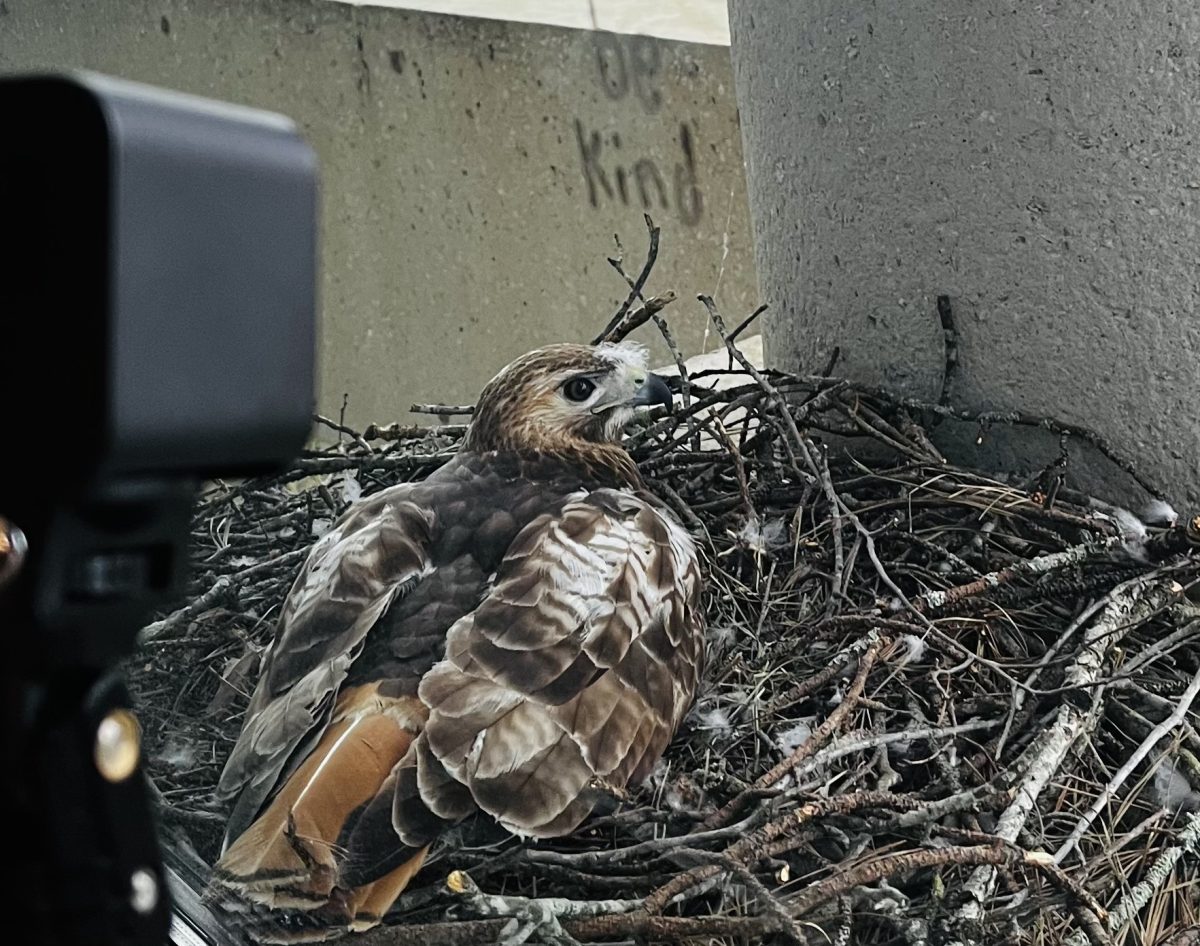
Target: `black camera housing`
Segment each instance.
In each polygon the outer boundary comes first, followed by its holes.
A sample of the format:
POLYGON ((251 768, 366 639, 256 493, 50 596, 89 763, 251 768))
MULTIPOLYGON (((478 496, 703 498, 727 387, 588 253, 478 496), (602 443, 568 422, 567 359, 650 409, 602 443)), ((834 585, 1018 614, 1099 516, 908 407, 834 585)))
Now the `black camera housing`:
POLYGON ((296 453, 310 430, 314 381, 316 164, 314 155, 287 118, 92 75, 82 74, 0 80, 0 204, 4 209, 0 230, 0 302, 5 338, 2 384, 6 436, 28 444, 46 438, 71 442, 72 464, 0 465, 0 498, 14 485, 39 488, 50 479, 67 486, 136 474, 231 475, 269 470, 296 453))
POLYGON ((86 73, 0 79, 0 326, 0 400, 8 449, 0 467, 0 509, 29 535, 31 566, 21 580, 34 586, 0 601, 0 618, 32 620, 43 633, 27 640, 23 658, 103 665, 125 650, 147 613, 179 592, 191 491, 205 477, 250 475, 275 469, 299 452, 311 428, 315 375, 317 178, 315 156, 288 118, 86 73), (23 600, 33 613, 12 614, 23 600))
POLYGON ((129 724, 128 699, 117 668, 131 654, 138 628, 182 594, 194 492, 205 478, 247 476, 277 470, 300 451, 311 428, 314 403, 318 188, 315 156, 289 119, 86 73, 0 78, 0 437, 0 626, 6 655, 0 666, 0 805, 9 815, 21 864, 7 894, 14 914, 20 909, 30 943, 148 946, 165 942, 169 913, 167 884, 129 724))

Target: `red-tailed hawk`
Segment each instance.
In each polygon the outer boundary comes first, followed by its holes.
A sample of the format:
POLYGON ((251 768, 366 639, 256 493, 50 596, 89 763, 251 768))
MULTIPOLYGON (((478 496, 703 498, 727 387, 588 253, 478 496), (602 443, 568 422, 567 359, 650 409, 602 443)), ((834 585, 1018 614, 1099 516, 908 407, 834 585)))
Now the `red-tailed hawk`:
POLYGON ((287 597, 240 735, 219 782, 218 796, 234 803, 212 888, 271 916, 270 940, 316 939, 376 925, 418 869, 442 828, 481 810, 521 837, 549 837, 569 833, 586 818, 604 786, 620 787, 647 777, 691 705, 704 650, 699 567, 694 543, 668 510, 648 492, 618 437, 638 406, 671 401, 664 381, 646 370, 644 349, 632 346, 560 344, 533 351, 506 367, 485 387, 458 455, 423 482, 395 486, 359 501, 316 543, 287 597))

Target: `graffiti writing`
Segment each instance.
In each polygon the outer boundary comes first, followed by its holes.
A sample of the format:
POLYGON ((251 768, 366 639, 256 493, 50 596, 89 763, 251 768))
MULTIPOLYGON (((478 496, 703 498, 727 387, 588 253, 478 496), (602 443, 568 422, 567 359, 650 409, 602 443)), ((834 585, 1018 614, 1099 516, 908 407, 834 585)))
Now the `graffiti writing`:
POLYGON ((662 63, 662 43, 652 37, 634 36, 624 40, 614 33, 596 32, 595 47, 599 81, 607 96, 615 101, 624 99, 632 92, 649 113, 657 112, 662 104, 662 96, 658 87, 662 63))
POLYGON ((680 124, 677 140, 679 158, 674 164, 670 185, 655 160, 643 156, 630 161, 621 154, 622 140, 618 131, 603 135, 600 131, 587 129, 581 120, 575 119, 575 130, 590 206, 599 207, 602 201, 618 201, 627 207, 635 202, 648 212, 674 208, 681 222, 687 225, 697 225, 703 213, 703 199, 697 179, 695 155, 691 129, 687 123, 680 124))
MULTIPOLYGON (((647 212, 674 211, 685 225, 698 224, 703 212, 703 199, 698 179, 692 127, 686 122, 680 123, 672 147, 676 150, 676 160, 624 152, 621 132, 589 128, 581 119, 575 118, 575 129, 580 161, 590 206, 597 208, 608 202, 618 202, 626 206, 639 206, 647 212)), ((614 102, 635 99, 646 113, 655 114, 662 108, 663 44, 653 37, 597 32, 594 36, 597 78, 606 97, 614 102)))

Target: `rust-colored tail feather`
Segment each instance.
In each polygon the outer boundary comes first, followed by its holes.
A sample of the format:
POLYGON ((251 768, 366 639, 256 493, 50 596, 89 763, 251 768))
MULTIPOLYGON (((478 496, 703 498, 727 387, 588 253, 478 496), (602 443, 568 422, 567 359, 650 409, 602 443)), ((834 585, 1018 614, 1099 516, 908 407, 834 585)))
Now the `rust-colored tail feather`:
POLYGON ((363 687, 342 695, 332 721, 316 746, 250 827, 234 840, 214 866, 213 880, 206 899, 248 916, 247 930, 260 942, 294 942, 326 939, 348 930, 363 930, 377 924, 423 864, 428 847, 405 849, 397 835, 377 837, 376 842, 395 851, 388 861, 390 869, 380 876, 355 877, 352 886, 345 882, 343 867, 350 853, 344 848, 358 820, 382 792, 392 789, 395 783, 389 776, 407 752, 424 717, 424 708, 413 698, 381 699, 375 687, 363 687))

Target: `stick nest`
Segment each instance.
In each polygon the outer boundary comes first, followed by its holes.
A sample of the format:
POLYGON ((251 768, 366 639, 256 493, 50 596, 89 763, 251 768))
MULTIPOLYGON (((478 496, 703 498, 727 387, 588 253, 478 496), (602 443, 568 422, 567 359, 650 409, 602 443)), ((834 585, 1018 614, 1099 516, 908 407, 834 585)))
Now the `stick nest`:
MULTIPOLYGON (((728 368, 678 378, 685 408, 633 430, 627 443, 651 490, 668 502, 699 542, 706 561, 710 657, 697 704, 648 783, 630 787, 570 837, 538 843, 517 841, 480 816, 448 833, 370 944, 578 941, 879 943, 1194 943, 1198 905, 1195 854, 1200 836, 1200 744, 1192 703, 1200 683, 1200 520, 1175 521, 1164 505, 1150 524, 1062 485, 1071 438, 1100 439, 1039 419, 971 415, 903 400, 841 380, 753 369, 709 300, 704 300, 729 351, 728 368), (1063 432, 1065 460, 1023 482, 954 467, 933 446, 933 428, 944 422, 1036 424, 1063 432)), ((189 599, 149 629, 128 671, 145 726, 148 766, 173 862, 192 864, 198 883, 216 854, 224 818, 211 793, 233 742, 280 604, 311 543, 360 495, 426 476, 453 455, 464 425, 337 429, 338 444, 307 452, 280 476, 207 488, 195 514, 189 599)), ((617 338, 651 318, 674 296, 641 297, 658 242, 652 228, 652 256, 602 338, 617 338)), ((437 404, 426 409, 444 415, 464 410, 437 404)))

